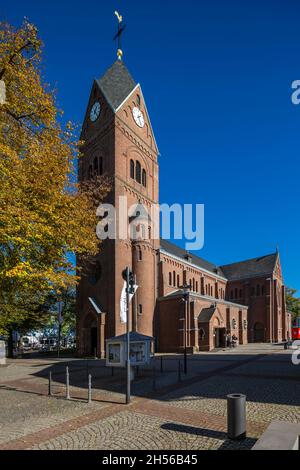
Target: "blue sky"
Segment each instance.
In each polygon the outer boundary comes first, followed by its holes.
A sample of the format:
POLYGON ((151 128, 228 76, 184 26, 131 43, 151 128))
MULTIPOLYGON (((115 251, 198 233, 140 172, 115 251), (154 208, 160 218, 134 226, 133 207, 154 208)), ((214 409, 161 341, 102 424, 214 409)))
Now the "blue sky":
POLYGON ((15 0, 0 7, 1 18, 18 26, 24 16, 36 24, 44 43, 44 79, 57 88, 59 104, 65 113, 65 118, 81 123, 93 78, 98 78, 115 60, 115 45, 112 40, 116 27, 115 8, 122 13, 127 26, 123 42, 124 60, 135 80, 141 83, 160 151, 160 202, 205 203, 205 244, 199 255, 219 265, 272 252, 279 246, 286 284, 300 289, 298 270, 300 263, 299 236, 299 203, 300 199, 299 162, 300 106, 293 105, 290 98, 292 81, 300 78, 299 44, 300 40, 299 16, 300 6, 298 0, 226 1, 184 1, 91 0, 81 1, 15 0))

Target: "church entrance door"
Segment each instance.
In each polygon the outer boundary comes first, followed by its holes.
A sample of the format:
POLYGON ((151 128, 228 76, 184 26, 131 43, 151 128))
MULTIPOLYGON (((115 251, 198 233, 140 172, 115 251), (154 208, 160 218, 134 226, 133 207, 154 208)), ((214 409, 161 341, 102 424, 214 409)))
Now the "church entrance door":
POLYGON ((220 348, 225 346, 225 328, 215 328, 214 331, 214 348, 220 348))
POLYGON ((95 349, 97 353, 97 327, 92 327, 90 332, 91 342, 90 340, 91 348, 90 354, 93 355, 95 354, 95 349))
POLYGON ((264 326, 262 323, 258 322, 254 324, 254 342, 264 342, 264 326))

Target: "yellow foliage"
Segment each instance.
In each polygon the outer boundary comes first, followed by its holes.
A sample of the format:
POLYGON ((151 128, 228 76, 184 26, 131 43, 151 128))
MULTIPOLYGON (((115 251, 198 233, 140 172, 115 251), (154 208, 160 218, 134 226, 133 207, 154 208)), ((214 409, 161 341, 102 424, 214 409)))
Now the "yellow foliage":
POLYGON ((1 24, 0 33, 0 80, 4 80, 6 91, 6 101, 0 105, 0 301, 0 333, 5 330, 9 323, 13 323, 24 317, 24 299, 28 311, 29 300, 39 293, 39 302, 49 292, 57 292, 77 282, 79 273, 75 274, 69 255, 73 253, 82 257, 95 254, 100 247, 95 232, 96 223, 95 202, 91 196, 97 192, 97 203, 109 192, 109 184, 105 181, 86 184, 83 189, 78 187, 74 173, 74 159, 78 157, 78 147, 73 126, 69 122, 64 129, 58 121, 59 112, 56 107, 54 93, 42 82, 40 70, 42 45, 34 26, 26 22, 17 30, 6 24, 1 24))

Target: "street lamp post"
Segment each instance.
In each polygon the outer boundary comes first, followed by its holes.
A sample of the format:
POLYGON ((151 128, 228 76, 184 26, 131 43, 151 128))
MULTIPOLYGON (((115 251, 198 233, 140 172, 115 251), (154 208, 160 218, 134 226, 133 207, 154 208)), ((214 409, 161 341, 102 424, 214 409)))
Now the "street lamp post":
POLYGON ((187 318, 188 304, 190 287, 188 284, 184 284, 181 288, 183 289, 184 313, 184 374, 187 374, 187 318))
POLYGON ((127 321, 126 325, 127 345, 127 359, 126 363, 127 379, 126 400, 126 404, 130 403, 131 388, 130 377, 130 326, 129 321, 130 323, 129 313, 130 309, 129 308, 129 278, 130 274, 128 266, 126 269, 126 311, 127 321))
POLYGON ((61 336, 62 318, 62 309, 63 305, 62 301, 58 301, 58 341, 57 356, 59 359, 60 355, 60 350, 61 336))
POLYGON ((127 346, 126 365, 126 378, 127 376, 126 385, 126 404, 130 404, 131 392, 131 388, 130 377, 131 373, 130 356, 130 326, 131 328, 130 321, 131 321, 130 316, 130 293, 132 296, 135 292, 135 279, 133 274, 127 266, 122 272, 122 276, 126 283, 126 342, 127 346))

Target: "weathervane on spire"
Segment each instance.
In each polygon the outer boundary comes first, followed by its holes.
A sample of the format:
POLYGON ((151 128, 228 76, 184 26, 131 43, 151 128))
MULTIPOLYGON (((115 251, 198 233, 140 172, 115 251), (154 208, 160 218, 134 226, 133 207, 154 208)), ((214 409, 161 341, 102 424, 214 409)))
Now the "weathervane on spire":
POLYGON ((123 32, 125 28, 125 25, 122 25, 122 21, 123 19, 121 15, 116 11, 114 12, 118 20, 118 30, 116 34, 113 39, 114 40, 118 39, 117 40, 118 49, 117 50, 117 56, 119 60, 122 60, 123 52, 122 53, 121 42, 121 37, 123 32))

